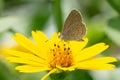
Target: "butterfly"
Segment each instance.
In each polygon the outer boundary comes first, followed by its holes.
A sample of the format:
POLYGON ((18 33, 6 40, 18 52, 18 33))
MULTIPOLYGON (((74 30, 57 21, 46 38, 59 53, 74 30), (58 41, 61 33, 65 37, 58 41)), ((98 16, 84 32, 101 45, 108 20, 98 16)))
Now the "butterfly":
POLYGON ((74 40, 81 41, 83 37, 84 37, 86 33, 86 29, 85 25, 82 21, 82 17, 80 13, 78 13, 80 12, 76 10, 72 10, 68 16, 64 24, 61 34, 60 33, 59 38, 61 38, 65 40, 74 40))

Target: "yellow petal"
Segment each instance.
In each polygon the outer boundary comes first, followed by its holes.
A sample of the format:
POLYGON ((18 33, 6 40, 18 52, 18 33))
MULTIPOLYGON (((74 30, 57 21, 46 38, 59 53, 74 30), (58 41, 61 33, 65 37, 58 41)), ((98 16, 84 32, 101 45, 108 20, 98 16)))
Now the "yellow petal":
POLYGON ((106 45, 103 43, 99 43, 97 44, 92 46, 84 49, 80 52, 79 53, 75 58, 75 60, 76 62, 84 60, 89 59, 99 54, 104 51, 104 50, 108 48, 108 45, 106 45))
POLYGON ((58 33, 54 33, 52 36, 51 41, 55 43, 57 43, 61 41, 62 40, 58 37, 58 33))
POLYGON ((17 57, 19 58, 15 57, 7 57, 7 60, 11 62, 18 63, 27 64, 35 66, 49 66, 46 64, 41 62, 41 63, 30 60, 23 58, 21 58, 17 57))
POLYGON ((26 52, 31 53, 30 51, 19 45, 15 45, 9 49, 17 50, 22 52, 26 52))
POLYGON ((41 53, 45 53, 41 55, 46 57, 46 56, 45 52, 46 54, 48 50, 49 49, 47 45, 48 41, 48 39, 44 33, 40 31, 35 31, 37 32, 33 31, 32 30, 32 35, 34 39, 36 42, 37 47, 39 47, 41 52, 41 53))
POLYGON ((38 47, 31 41, 21 34, 17 33, 16 32, 16 36, 13 36, 13 39, 23 47, 30 51, 36 55, 37 55, 43 59, 46 59, 47 54, 46 53, 42 53, 42 50, 38 47))
POLYGON ((85 47, 88 42, 88 39, 86 38, 82 39, 85 41, 69 41, 69 45, 71 49, 74 54, 72 55, 74 56, 78 55, 78 54, 81 50, 81 49, 85 47))
POLYGON ((102 57, 100 58, 96 58, 88 59, 88 60, 77 63, 76 66, 80 69, 94 70, 112 70, 116 67, 114 65, 110 64, 107 63, 118 61, 114 58, 112 57, 102 57))
POLYGON ((37 44, 43 46, 41 45, 45 45, 44 44, 48 39, 46 35, 42 32, 40 31, 35 31, 37 32, 33 31, 32 30, 32 35, 34 39, 37 43, 37 44))
POLYGON ((40 50, 42 54, 43 52, 42 56, 46 57, 48 56, 44 53, 47 53, 48 49, 49 51, 48 45, 48 41, 49 41, 47 37, 44 33, 40 31, 35 31, 37 32, 33 31, 32 30, 32 35, 36 43, 36 45, 40 50))
POLYGON ((78 65, 77 68, 80 69, 93 70, 114 70, 115 68, 115 66, 111 64, 82 64, 82 63, 78 65))
POLYGON ((112 57, 101 57, 99 58, 95 58, 89 59, 85 61, 81 62, 78 63, 82 64, 80 63, 93 64, 103 64, 112 62, 116 62, 117 61, 116 58, 112 57))
POLYGON ((53 37, 48 41, 48 44, 51 49, 54 48, 54 44, 59 44, 62 40, 59 38, 57 33, 55 33, 51 36, 53 37))
POLYGON ((46 67, 42 67, 29 65, 22 65, 24 66, 19 66, 14 69, 21 71, 19 72, 23 72, 30 73, 35 72, 39 72, 47 70, 50 70, 50 68, 46 67))
POLYGON ((38 62, 45 63, 45 60, 41 59, 40 57, 35 55, 31 53, 28 53, 14 50, 8 49, 4 51, 7 55, 8 53, 8 56, 14 56, 15 57, 16 56, 17 57, 26 59, 31 60, 38 62))
POLYGON ((48 66, 50 65, 46 62, 42 62, 36 61, 33 59, 22 58, 18 57, 10 56, 5 58, 7 59, 7 60, 11 62, 17 63, 28 64, 39 66, 48 66))

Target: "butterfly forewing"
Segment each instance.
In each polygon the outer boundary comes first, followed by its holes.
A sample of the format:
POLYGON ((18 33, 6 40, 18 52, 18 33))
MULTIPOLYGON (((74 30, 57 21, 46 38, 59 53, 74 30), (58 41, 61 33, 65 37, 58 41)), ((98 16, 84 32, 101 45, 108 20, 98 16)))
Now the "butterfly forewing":
POLYGON ((60 36, 62 39, 69 40, 81 40, 86 33, 86 28, 82 21, 82 18, 80 14, 77 10, 72 10, 68 17, 67 18, 64 25, 60 36))

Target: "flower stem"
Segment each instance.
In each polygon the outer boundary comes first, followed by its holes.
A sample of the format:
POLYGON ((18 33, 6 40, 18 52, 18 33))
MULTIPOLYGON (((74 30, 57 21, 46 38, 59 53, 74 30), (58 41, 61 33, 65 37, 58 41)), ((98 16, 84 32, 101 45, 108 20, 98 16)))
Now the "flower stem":
POLYGON ((45 80, 49 75, 57 71, 57 69, 54 69, 52 70, 44 76, 41 80, 45 80))

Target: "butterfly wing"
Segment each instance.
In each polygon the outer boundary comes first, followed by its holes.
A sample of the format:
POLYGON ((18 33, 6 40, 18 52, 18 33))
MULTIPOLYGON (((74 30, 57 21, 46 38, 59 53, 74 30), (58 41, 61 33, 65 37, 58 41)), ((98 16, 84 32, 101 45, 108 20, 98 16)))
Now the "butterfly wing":
POLYGON ((82 23, 82 18, 80 14, 77 10, 72 10, 70 14, 69 15, 66 20, 63 28, 61 33, 60 37, 66 40, 81 40, 86 33, 86 28, 83 22, 82 23))

